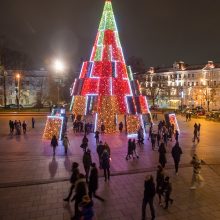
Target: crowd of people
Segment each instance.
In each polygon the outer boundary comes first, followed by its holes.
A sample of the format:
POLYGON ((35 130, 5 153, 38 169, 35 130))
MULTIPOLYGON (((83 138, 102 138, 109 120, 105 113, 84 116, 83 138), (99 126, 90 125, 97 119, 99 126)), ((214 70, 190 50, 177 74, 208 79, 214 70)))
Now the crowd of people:
MULTIPOLYGON (((172 190, 172 184, 168 175, 166 174, 165 169, 167 161, 166 155, 167 153, 168 143, 172 143, 171 154, 173 159, 175 170, 175 174, 178 175, 180 159, 183 152, 180 146, 179 139, 179 131, 175 129, 173 124, 168 124, 164 121, 159 121, 156 133, 151 122, 149 126, 149 135, 148 140, 151 141, 152 150, 158 150, 158 164, 156 175, 156 179, 155 183, 152 175, 147 175, 144 181, 144 194, 142 204, 142 220, 146 219, 146 206, 149 204, 152 219, 156 218, 155 217, 154 198, 156 194, 158 197, 159 205, 165 209, 167 209, 174 201, 171 196, 172 190), (175 143, 172 142, 174 139, 175 143)), ((71 219, 85 219, 92 220, 94 215, 93 204, 93 198, 97 198, 101 201, 105 200, 96 194, 98 187, 98 169, 92 158, 91 151, 89 148, 89 140, 87 136, 87 130, 84 125, 82 131, 84 135, 80 146, 83 150, 82 162, 85 174, 79 173, 78 165, 75 161, 72 166, 71 184, 68 196, 63 201, 75 201, 75 214, 71 219)), ((106 142, 103 143, 100 139, 100 135, 105 132, 103 126, 101 130, 94 133, 94 137, 96 141, 96 150, 98 158, 98 166, 100 170, 103 170, 105 181, 110 181, 110 172, 111 150, 109 146, 106 142)), ((137 139, 128 139, 127 154, 125 158, 126 160, 139 158, 137 151, 137 145, 144 146, 144 130, 141 126, 137 132, 137 139)), ((201 175, 201 162, 196 154, 194 154, 191 163, 193 167, 193 172, 191 185, 190 189, 196 189, 198 185, 201 185, 205 181, 201 175)), ((196 123, 195 122, 194 129, 193 143, 196 139, 199 142, 200 131, 201 125, 196 123)), ((63 143, 65 154, 67 154, 67 150, 70 144, 68 137, 64 134, 63 143)), ((54 147, 54 156, 55 154, 55 149, 58 144, 58 142, 55 137, 51 142, 54 147)), ((119 123, 119 131, 123 132, 123 123, 119 123)))
MULTIPOLYGON (((19 120, 9 120, 9 129, 10 135, 15 135, 13 134, 17 135, 26 134, 27 130, 27 122, 25 120, 22 122, 19 120)), ((31 121, 32 123, 32 128, 34 128, 35 123, 35 119, 32 117, 31 121)))

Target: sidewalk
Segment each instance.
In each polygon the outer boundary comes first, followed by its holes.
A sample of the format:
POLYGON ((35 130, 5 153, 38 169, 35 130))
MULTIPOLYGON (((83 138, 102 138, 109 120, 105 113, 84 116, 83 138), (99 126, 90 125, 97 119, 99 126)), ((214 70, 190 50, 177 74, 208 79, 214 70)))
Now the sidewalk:
MULTIPOLYGON (((40 220, 69 220, 74 210, 74 203, 69 205, 62 200, 68 192, 69 181, 55 183, 38 185, 23 187, 16 187, 5 189, 0 189, 0 220, 27 220, 31 219, 40 220)), ((205 186, 196 190, 189 190, 191 180, 192 168, 181 168, 179 172, 179 176, 174 176, 174 170, 168 170, 166 171, 171 177, 173 184, 173 190, 172 197, 174 202, 167 211, 160 207, 159 208, 157 196, 154 201, 156 213, 156 219, 161 220, 206 220, 210 219, 215 220, 220 219, 220 177, 211 169, 207 166, 202 166, 202 174, 205 179, 205 186)), ((141 220, 141 207, 143 195, 145 175, 151 173, 144 173, 140 174, 136 174, 115 176, 111 177, 110 183, 105 183, 103 178, 100 178, 98 194, 107 200, 103 203, 94 199, 96 216, 96 220, 141 220)), ((150 219, 149 207, 147 207, 147 219, 150 219)), ((155 175, 155 171, 151 174, 155 175)))

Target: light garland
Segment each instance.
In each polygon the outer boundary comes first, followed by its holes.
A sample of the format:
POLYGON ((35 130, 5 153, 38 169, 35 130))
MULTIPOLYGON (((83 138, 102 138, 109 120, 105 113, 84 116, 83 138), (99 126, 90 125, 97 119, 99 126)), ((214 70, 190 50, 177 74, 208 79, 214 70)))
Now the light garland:
POLYGON ((95 129, 100 129, 102 123, 104 123, 107 133, 116 132, 117 118, 120 114, 127 115, 128 133, 137 132, 137 127, 140 126, 140 117, 136 114, 145 114, 149 113, 146 98, 141 97, 138 85, 133 78, 133 74, 130 67, 126 67, 125 61, 113 12, 111 1, 106 1, 93 48, 92 51, 89 62, 84 62, 82 66, 79 79, 75 81, 72 91, 72 95, 76 97, 72 101, 72 112, 76 115, 84 115, 93 114, 95 117, 95 129))
POLYGON ((47 120, 45 128, 43 135, 43 139, 47 139, 51 140, 54 134, 60 141, 62 132, 63 124, 63 117, 55 116, 49 116, 48 115, 47 120))

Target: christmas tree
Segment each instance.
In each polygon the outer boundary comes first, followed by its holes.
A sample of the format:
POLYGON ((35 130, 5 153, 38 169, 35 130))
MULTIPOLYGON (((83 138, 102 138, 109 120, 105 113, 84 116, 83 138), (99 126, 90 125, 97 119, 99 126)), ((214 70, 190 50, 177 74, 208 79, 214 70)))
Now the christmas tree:
POLYGON ((99 130, 101 125, 104 124, 107 133, 111 133, 116 131, 117 125, 120 121, 124 121, 128 133, 136 133, 140 125, 142 125, 143 121, 142 115, 150 113, 149 112, 148 106, 146 98, 140 94, 140 90, 138 82, 133 79, 133 75, 130 67, 126 66, 117 28, 112 7, 112 4, 110 0, 106 0, 101 20, 96 38, 89 61, 83 62, 79 78, 75 80, 71 93, 72 96, 71 109, 75 116, 83 116, 86 118, 94 118, 95 130, 99 130))

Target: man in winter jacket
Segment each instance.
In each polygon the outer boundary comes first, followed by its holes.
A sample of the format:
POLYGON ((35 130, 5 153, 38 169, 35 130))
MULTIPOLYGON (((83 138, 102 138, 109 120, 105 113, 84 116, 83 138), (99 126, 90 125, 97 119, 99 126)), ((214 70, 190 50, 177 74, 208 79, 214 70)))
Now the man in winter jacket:
POLYGON ((145 180, 144 186, 145 188, 144 192, 144 196, 142 204, 142 220, 145 220, 146 218, 146 205, 149 203, 151 214, 152 219, 155 219, 155 212, 153 204, 153 200, 155 195, 156 190, 155 189, 155 185, 153 179, 154 178, 150 175, 151 176, 147 176, 145 180))
POLYGON ((75 194, 71 201, 74 201, 75 199, 75 214, 72 218, 72 220, 78 220, 80 217, 79 205, 82 201, 84 196, 87 195, 88 189, 87 191, 87 186, 86 182, 85 177, 84 175, 80 173, 79 176, 78 180, 76 181, 75 188, 75 194))
POLYGON ((178 142, 176 142, 176 143, 172 149, 172 156, 174 160, 175 168, 176 175, 178 175, 178 170, 180 159, 182 153, 182 149, 180 147, 178 142))
POLYGON ((75 184, 79 176, 79 170, 78 168, 79 164, 75 162, 73 162, 72 167, 72 174, 70 180, 71 185, 69 195, 64 199, 62 200, 69 202, 70 199, 74 188, 75 186, 75 184))

